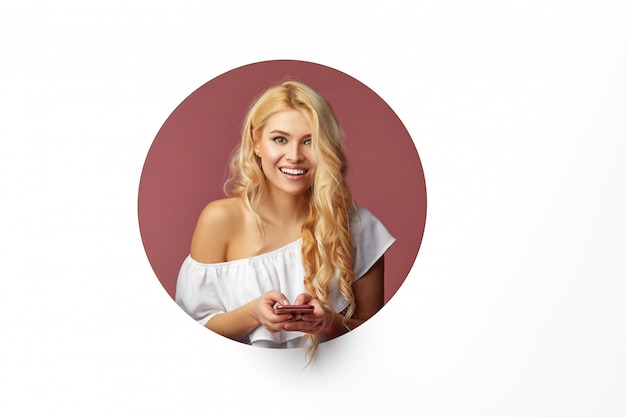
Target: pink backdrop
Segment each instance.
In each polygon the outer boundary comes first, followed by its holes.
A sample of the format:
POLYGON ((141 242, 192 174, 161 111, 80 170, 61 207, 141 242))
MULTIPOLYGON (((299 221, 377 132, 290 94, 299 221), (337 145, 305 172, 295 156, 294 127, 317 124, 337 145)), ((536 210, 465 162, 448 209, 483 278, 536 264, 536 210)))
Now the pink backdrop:
POLYGON ((192 234, 200 211, 210 201, 224 197, 222 189, 231 152, 238 143, 245 113, 254 98, 269 86, 287 79, 293 79, 309 84, 329 100, 346 134, 346 145, 350 167, 348 178, 357 202, 371 210, 397 239, 386 255, 385 303, 393 296, 407 276, 416 258, 422 239, 426 215, 426 193, 423 171, 417 151, 406 129, 390 107, 373 91, 357 80, 337 70, 310 62, 279 60, 255 63, 232 70, 208 82, 195 91, 176 108, 160 129, 148 153, 140 180, 138 199, 138 213, 141 236, 149 260, 159 280, 169 295, 174 298, 178 270, 188 252, 192 234))

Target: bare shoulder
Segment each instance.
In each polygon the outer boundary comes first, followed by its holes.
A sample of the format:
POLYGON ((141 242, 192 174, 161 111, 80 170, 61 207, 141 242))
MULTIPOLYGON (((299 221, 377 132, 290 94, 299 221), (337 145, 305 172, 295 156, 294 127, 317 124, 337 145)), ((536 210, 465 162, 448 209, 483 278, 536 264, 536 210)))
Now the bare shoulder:
POLYGON ((235 198, 227 198, 213 201, 206 205, 200 214, 198 222, 210 224, 216 223, 215 226, 227 224, 240 220, 240 218, 243 214, 243 203, 242 199, 234 197, 235 198))
POLYGON ((242 222, 244 214, 243 206, 244 204, 242 200, 238 198, 228 198, 226 199, 216 200, 208 204, 202 211, 197 222, 194 232, 191 245, 191 257, 195 260, 202 263, 216 263, 225 261, 229 243, 232 238, 237 232, 237 228, 242 222))

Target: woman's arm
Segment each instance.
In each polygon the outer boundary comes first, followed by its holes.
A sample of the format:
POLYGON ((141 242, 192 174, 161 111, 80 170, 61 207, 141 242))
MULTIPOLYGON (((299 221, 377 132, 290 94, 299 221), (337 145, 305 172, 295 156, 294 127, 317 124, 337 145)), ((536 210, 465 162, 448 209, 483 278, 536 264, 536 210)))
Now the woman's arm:
POLYGON ((339 336, 357 327, 366 321, 379 311, 384 306, 384 255, 372 266, 368 272, 353 284, 353 291, 355 299, 355 313, 352 318, 348 319, 344 326, 344 317, 338 313, 334 312, 331 323, 325 327, 320 331, 328 340, 339 336))
POLYGON ((205 327, 221 335, 234 340, 241 340, 260 325, 264 326, 268 330, 273 333, 280 331, 284 329, 284 322, 290 320, 291 316, 275 314, 273 308, 276 303, 283 304, 289 304, 286 298, 282 293, 275 291, 268 291, 260 297, 255 299, 240 307, 229 312, 218 314, 213 317, 207 322, 205 327))
POLYGON ((328 340, 339 336, 359 326, 370 318, 381 309, 384 304, 384 255, 370 268, 370 270, 352 285, 355 300, 356 310, 352 318, 348 319, 345 326, 343 316, 337 312, 329 311, 324 312, 318 301, 308 294, 303 294, 296 299, 296 304, 312 304, 316 306, 316 311, 312 314, 304 315, 301 321, 287 322, 285 329, 291 331, 302 331, 310 333, 320 333, 328 340))

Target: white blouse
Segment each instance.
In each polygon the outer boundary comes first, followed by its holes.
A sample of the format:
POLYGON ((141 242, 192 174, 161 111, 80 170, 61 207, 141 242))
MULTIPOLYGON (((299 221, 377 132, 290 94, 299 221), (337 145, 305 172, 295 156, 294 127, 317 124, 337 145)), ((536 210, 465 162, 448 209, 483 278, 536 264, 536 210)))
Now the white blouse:
MULTIPOLYGON (((179 273, 176 288, 176 303, 200 324, 204 325, 215 315, 233 310, 271 290, 282 292, 290 302, 294 302, 296 296, 304 292, 304 270, 301 251, 302 239, 293 242, 273 251, 245 259, 210 264, 200 263, 188 256, 184 261, 179 273)), ((380 221, 366 208, 357 205, 357 214, 351 218, 350 225, 354 237, 353 260, 354 280, 361 278, 389 248, 395 240, 380 221)), ((249 334, 243 342, 257 346, 272 347, 299 347, 303 332, 285 332, 271 333, 261 325, 249 334)), ((340 312, 349 306, 348 300, 344 299, 339 290, 339 281, 337 276, 331 283, 330 300, 335 311, 340 312)))

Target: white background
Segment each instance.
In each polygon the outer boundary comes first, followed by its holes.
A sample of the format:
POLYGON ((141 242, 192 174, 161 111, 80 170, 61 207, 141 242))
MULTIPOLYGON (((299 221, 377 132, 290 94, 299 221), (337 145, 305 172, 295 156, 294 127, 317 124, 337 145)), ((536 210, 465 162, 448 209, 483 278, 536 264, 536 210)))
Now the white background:
POLYGON ((259 2, 169 1, 103 3, 62 1, 3 2, 0 8, 0 182, 1 186, 0 253, 3 258, 0 285, 0 414, 10 416, 55 415, 123 416, 244 415, 543 416, 626 416, 626 170, 623 160, 626 155, 626 8, 622 1, 497 1, 411 2, 333 1, 301 2, 268 0, 259 2), (136 211, 138 185, 144 159, 160 126, 182 100, 205 82, 237 66, 270 59, 299 59, 327 65, 355 77, 377 92, 398 114, 414 140, 424 167, 428 197, 426 231, 416 264, 401 289, 378 315, 353 333, 323 345, 316 363, 305 370, 302 350, 279 351, 242 346, 202 330, 179 309, 160 286, 143 252, 136 211))

